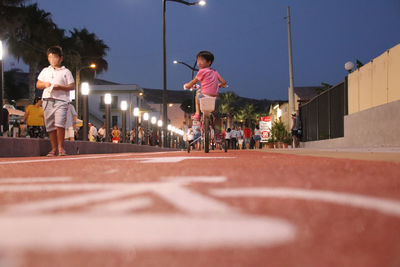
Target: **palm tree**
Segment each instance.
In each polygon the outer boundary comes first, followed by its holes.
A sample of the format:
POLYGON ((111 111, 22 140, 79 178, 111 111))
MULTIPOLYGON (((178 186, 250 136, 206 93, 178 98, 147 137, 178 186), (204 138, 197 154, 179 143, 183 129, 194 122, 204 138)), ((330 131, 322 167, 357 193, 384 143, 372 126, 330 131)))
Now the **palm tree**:
POLYGON ((237 109, 236 105, 238 100, 238 96, 234 93, 230 91, 223 93, 220 95, 221 103, 219 108, 219 112, 222 114, 227 116, 228 120, 228 127, 232 127, 232 121, 237 111, 237 109))
MULTIPOLYGON (((66 56, 65 57, 65 65, 69 67, 72 70, 77 70, 85 66, 89 66, 90 64, 95 63, 96 65, 96 73, 99 74, 107 70, 108 68, 108 63, 105 59, 109 47, 105 44, 103 40, 99 39, 94 33, 90 33, 85 27, 81 31, 75 28, 70 32, 70 37, 65 37, 62 44, 65 49, 66 56)), ((94 75, 93 71, 89 71, 86 69, 82 69, 82 77, 92 76, 94 80, 94 75)))
POLYGON ((12 32, 20 25, 21 19, 21 7, 20 5, 24 3, 26 0, 0 0, 0 39, 3 40, 8 34, 8 33, 12 32))
POLYGON ((36 76, 39 69, 47 65, 46 49, 51 46, 59 44, 63 37, 65 31, 58 29, 51 18, 51 14, 38 8, 37 4, 31 4, 33 5, 23 6, 21 11, 22 17, 21 25, 13 32, 8 33, 7 39, 11 54, 13 54, 18 60, 21 59, 29 66, 29 95, 31 100, 33 100, 35 96, 35 88, 36 76))

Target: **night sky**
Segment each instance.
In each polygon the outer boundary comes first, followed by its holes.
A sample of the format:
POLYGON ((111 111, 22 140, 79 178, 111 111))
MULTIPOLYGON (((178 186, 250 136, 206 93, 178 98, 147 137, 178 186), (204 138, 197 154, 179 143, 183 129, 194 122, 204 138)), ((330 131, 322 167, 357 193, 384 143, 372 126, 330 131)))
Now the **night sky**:
MULTIPOLYGON (((175 59, 193 64, 197 53, 201 50, 211 50, 215 55, 215 61, 213 65, 228 82, 231 90, 242 96, 254 98, 287 99, 287 89, 289 85, 287 36, 286 7, 291 5, 295 86, 319 85, 323 82, 333 84, 341 82, 345 78, 344 62, 360 59, 364 64, 400 42, 400 0, 394 0, 305 0, 301 1, 277 0, 207 0, 207 6, 187 6, 173 2, 167 2, 167 50, 168 88, 174 90, 182 90, 182 85, 191 78, 191 71, 184 66, 171 64, 175 59)), ((162 88, 162 0, 69 0, 65 1, 51 0, 39 0, 39 7, 52 13, 52 18, 59 27, 68 30, 85 27, 103 40, 110 48, 107 58, 110 70, 98 76, 99 78, 126 84, 137 84, 145 88, 162 88)), ((9 67, 13 59, 6 59, 6 67, 9 67)))

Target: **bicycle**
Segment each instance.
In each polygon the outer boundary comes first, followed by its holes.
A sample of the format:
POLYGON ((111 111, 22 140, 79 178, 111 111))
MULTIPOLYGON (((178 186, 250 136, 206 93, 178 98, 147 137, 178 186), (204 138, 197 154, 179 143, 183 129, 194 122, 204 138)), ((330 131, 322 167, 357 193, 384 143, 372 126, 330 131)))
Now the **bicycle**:
MULTIPOLYGON (((188 149, 187 150, 189 154, 190 152, 190 147, 197 142, 201 140, 204 140, 204 151, 205 153, 209 153, 209 149, 211 137, 210 127, 211 115, 212 113, 215 109, 215 105, 217 97, 209 96, 205 96, 199 99, 200 110, 202 113, 202 134, 201 136, 195 139, 188 145, 188 149)), ((184 88, 185 90, 189 89, 196 90, 200 90, 200 85, 196 85, 191 88, 184 88)), ((227 85, 222 88, 227 88, 228 86, 227 85)), ((226 153, 226 148, 225 151, 226 153)))

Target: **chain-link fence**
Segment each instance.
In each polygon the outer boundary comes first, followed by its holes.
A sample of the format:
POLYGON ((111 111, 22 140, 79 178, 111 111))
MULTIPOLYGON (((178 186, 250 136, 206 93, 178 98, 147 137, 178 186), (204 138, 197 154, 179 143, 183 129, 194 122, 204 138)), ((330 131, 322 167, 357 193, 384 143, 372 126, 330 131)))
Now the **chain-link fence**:
POLYGON ((302 142, 344 137, 344 116, 347 115, 347 82, 345 81, 325 91, 308 102, 300 106, 300 115, 302 123, 302 142))

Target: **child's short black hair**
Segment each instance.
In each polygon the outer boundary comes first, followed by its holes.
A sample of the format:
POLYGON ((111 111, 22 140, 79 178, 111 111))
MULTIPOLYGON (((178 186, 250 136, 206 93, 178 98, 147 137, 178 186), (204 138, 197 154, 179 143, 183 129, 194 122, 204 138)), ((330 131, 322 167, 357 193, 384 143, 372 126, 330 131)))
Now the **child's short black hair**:
POLYGON ((48 47, 47 54, 48 56, 51 52, 51 54, 55 54, 59 56, 60 57, 64 56, 63 55, 63 52, 61 47, 59 46, 53 46, 49 48, 48 47))
POLYGON ((212 64, 214 60, 214 56, 211 52, 207 51, 200 51, 197 55, 196 59, 197 58, 201 57, 203 58, 207 61, 211 63, 212 64))

